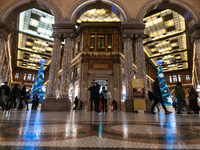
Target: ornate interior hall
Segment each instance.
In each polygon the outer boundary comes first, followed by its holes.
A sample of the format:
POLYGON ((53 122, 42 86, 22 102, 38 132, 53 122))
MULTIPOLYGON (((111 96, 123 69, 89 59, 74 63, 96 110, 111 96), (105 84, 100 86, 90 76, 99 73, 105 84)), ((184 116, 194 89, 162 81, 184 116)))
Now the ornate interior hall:
MULTIPOLYGON (((200 137, 199 133, 200 127, 199 114, 188 114, 183 110, 183 114, 177 114, 173 107, 172 103, 178 103, 175 90, 177 83, 181 82, 186 105, 190 106, 191 91, 192 87, 200 94, 200 0, 69 0, 0 0, 0 110, 0 149, 14 149, 18 150, 35 149, 69 149, 76 150, 83 149, 87 150, 94 149, 133 149, 137 150, 144 149, 200 149, 199 141, 200 137), (13 103, 10 93, 5 97, 1 92, 6 82, 11 89, 16 85, 24 84, 27 94, 37 90, 40 99, 38 108, 34 106, 35 110, 25 110, 20 103, 21 110, 17 110, 15 103, 18 100, 22 102, 23 97, 15 96, 13 103), (153 84, 156 78, 159 78, 159 88, 162 93, 162 99, 166 98, 165 103, 168 110, 173 112, 166 115, 158 102, 159 112, 154 113, 151 109, 152 103, 147 91, 153 91, 153 84), (108 92, 106 110, 102 109, 102 100, 98 101, 100 113, 95 112, 91 104, 91 94, 89 90, 92 81, 100 85, 99 93, 104 88, 108 92), (13 104, 10 110, 3 108, 4 99, 6 104, 13 104), (78 101, 77 111, 72 111, 76 97, 78 101)), ((30 97, 26 97, 25 101, 31 109, 32 103, 30 97)), ((198 106, 200 103, 200 98, 196 98, 198 106)), ((97 96, 101 100, 103 97, 97 96)))

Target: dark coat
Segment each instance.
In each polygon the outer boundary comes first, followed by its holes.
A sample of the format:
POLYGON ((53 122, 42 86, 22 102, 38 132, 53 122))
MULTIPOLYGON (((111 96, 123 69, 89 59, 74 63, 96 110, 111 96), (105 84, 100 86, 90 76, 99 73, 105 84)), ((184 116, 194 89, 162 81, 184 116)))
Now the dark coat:
POLYGON ((38 103, 39 102, 39 99, 37 95, 34 95, 32 100, 33 102, 37 102, 38 103), (36 98, 35 98, 36 97, 36 98), (35 100, 34 100, 35 99, 35 100))
POLYGON ((153 85, 153 91, 154 97, 158 97, 156 96, 162 97, 161 90, 160 92, 159 82, 154 82, 153 85))
POLYGON ((19 92, 19 96, 21 100, 25 100, 26 96, 26 87, 24 85, 22 89, 20 87, 19 92), (23 99, 22 97, 23 95, 23 99))
POLYGON ((92 87, 91 86, 88 90, 90 91, 90 99, 94 99, 99 98, 99 88, 100 90, 99 86, 100 86, 97 82, 96 85, 92 87))
POLYGON ((78 98, 76 96, 75 99, 74 104, 77 105, 78 105, 78 98))
POLYGON ((102 100, 107 100, 107 97, 105 99, 103 95, 105 92, 107 96, 107 92, 106 90, 104 91, 102 91, 100 97, 101 95, 102 100))
POLYGON ((189 96, 194 95, 195 98, 190 100, 189 103, 189 107, 194 110, 199 110, 199 108, 197 100, 198 94, 195 90, 191 90, 189 93, 189 96))
POLYGON ((9 86, 5 85, 2 85, 1 88, 5 90, 5 94, 4 92, 5 95, 9 95, 10 91, 10 90, 9 86))
POLYGON ((14 86, 11 91, 10 94, 10 98, 17 98, 18 96, 18 86, 14 86))

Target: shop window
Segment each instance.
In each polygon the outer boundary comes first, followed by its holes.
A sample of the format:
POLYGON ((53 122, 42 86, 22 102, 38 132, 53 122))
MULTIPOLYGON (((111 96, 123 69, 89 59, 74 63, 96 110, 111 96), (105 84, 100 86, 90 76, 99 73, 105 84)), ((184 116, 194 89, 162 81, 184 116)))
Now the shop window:
POLYGON ((112 48, 112 35, 110 34, 108 34, 108 48, 112 48))
POLYGON ((32 76, 32 74, 28 74, 27 79, 28 80, 30 81, 32 76))
POLYGON ((169 76, 169 80, 171 84, 172 82, 172 76, 169 76))
POLYGON ((94 48, 94 37, 95 37, 93 33, 90 37, 90 48, 94 48))
POLYGON ((177 82, 177 76, 175 75, 173 75, 173 82, 177 82))
POLYGON ((19 73, 16 73, 15 75, 15 79, 18 80, 19 78, 19 73))
POLYGON ((181 77, 182 76, 178 75, 178 81, 181 82, 181 77))
POLYGON ((35 74, 33 74, 32 81, 36 80, 35 79, 35 74))
POLYGON ((24 73, 24 77, 23 79, 25 82, 26 78, 26 73, 24 73))
POLYGON ((97 38, 97 48, 105 48, 105 35, 98 35, 97 38))
POLYGON ((190 80, 190 76, 188 75, 186 75, 186 81, 189 82, 190 80))

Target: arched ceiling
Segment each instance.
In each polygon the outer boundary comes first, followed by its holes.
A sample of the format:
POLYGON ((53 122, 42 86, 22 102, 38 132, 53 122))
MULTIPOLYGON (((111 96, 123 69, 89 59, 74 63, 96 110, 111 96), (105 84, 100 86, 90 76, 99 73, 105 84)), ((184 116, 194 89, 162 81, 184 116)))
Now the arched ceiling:
POLYGON ((161 60, 165 63, 161 64, 163 65, 163 71, 173 71, 183 69, 187 69, 188 67, 188 55, 187 51, 186 34, 185 19, 178 13, 172 10, 168 9, 158 12, 153 11, 143 19, 145 25, 145 29, 144 34, 145 34, 145 38, 143 41, 144 47, 144 51, 155 65, 157 60, 161 60))

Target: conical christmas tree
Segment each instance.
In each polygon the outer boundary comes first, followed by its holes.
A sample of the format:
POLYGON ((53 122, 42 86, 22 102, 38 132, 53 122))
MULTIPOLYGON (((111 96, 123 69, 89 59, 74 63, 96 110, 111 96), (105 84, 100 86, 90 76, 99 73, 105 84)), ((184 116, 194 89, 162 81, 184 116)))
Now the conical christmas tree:
POLYGON ((38 74, 35 81, 33 86, 32 89, 30 98, 32 99, 32 98, 34 94, 35 93, 36 93, 39 99, 39 103, 41 103, 44 98, 45 92, 46 90, 44 84, 44 75, 43 66, 44 60, 40 60, 41 65, 39 70, 38 73, 38 74))
POLYGON ((160 90, 162 94, 162 98, 164 102, 164 103, 171 104, 172 102, 172 98, 171 98, 169 90, 165 80, 164 74, 162 70, 162 68, 159 62, 159 67, 158 74, 159 84, 160 90))

